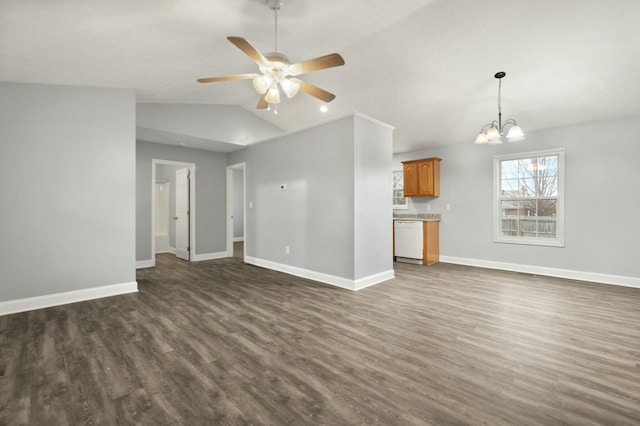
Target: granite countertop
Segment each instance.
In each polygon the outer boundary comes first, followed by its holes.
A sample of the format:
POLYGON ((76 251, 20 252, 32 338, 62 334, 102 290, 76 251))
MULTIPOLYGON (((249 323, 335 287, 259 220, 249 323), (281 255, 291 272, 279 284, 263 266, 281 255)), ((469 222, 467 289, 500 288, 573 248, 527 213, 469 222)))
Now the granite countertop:
POLYGON ((393 220, 405 220, 426 221, 424 222, 433 221, 438 222, 442 219, 440 214, 393 214, 393 220))

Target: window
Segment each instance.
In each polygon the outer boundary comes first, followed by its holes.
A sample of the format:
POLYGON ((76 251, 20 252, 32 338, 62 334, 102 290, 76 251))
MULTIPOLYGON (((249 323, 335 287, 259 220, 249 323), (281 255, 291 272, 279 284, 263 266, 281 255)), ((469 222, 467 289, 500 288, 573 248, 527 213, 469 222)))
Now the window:
POLYGON ((494 202, 495 228, 495 242, 557 246, 564 246, 564 149, 556 150, 494 157, 494 182, 496 193, 494 202))
POLYGON ((408 205, 407 198, 404 197, 404 180, 403 169, 393 170, 393 184, 392 188, 393 192, 393 209, 408 209, 408 205))

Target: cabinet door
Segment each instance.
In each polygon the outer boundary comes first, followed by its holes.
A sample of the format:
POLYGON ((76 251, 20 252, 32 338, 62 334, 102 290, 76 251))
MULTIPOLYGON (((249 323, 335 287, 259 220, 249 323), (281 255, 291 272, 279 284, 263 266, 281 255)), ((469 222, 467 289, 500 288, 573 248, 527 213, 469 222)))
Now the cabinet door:
POLYGON ((409 197, 418 195, 418 179, 416 167, 416 163, 403 163, 404 183, 404 196, 409 197))
POLYGON ((418 163, 418 173, 417 178, 418 194, 422 196, 434 196, 433 164, 433 160, 427 160, 418 163))

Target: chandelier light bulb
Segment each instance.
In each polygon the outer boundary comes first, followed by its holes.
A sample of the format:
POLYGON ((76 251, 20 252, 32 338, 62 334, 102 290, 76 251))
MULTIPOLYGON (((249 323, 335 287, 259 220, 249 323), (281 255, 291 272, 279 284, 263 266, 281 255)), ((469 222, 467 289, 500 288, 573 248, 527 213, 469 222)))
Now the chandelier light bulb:
POLYGON ((500 133, 498 129, 496 127, 492 127, 488 129, 486 133, 486 136, 489 141, 492 141, 500 137, 500 133))
POLYGON ((516 142, 524 140, 524 134, 521 129, 519 125, 515 125, 510 128, 510 129, 506 136, 509 142, 516 142))
POLYGON ((477 137, 474 143, 477 144, 488 144, 489 142, 485 133, 484 132, 480 132, 477 137))

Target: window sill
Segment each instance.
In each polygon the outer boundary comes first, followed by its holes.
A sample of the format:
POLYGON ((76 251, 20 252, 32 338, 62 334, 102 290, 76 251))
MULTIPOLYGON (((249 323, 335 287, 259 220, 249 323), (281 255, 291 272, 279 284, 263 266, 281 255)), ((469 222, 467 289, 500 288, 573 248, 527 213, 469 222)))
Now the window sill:
POLYGON ((512 244, 523 245, 548 246, 549 247, 559 247, 563 248, 565 245, 563 241, 553 240, 544 240, 522 239, 524 238, 518 239, 506 239, 504 238, 500 239, 494 238, 493 242, 496 243, 512 244))

